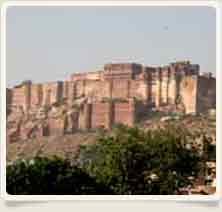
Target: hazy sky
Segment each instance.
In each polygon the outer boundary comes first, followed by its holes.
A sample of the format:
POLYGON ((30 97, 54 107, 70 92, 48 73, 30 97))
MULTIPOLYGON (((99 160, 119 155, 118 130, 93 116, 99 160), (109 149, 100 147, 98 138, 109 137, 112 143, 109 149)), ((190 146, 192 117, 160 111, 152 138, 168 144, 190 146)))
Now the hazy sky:
POLYGON ((216 66, 216 16, 214 8, 204 7, 46 7, 12 7, 7 10, 7 62, 7 86, 12 86, 24 80, 30 79, 35 82, 39 82, 61 80, 68 78, 70 74, 77 72, 98 70, 102 68, 105 63, 112 62, 135 62, 147 65, 165 65, 176 60, 191 60, 191 62, 200 64, 201 71, 215 72, 216 66))

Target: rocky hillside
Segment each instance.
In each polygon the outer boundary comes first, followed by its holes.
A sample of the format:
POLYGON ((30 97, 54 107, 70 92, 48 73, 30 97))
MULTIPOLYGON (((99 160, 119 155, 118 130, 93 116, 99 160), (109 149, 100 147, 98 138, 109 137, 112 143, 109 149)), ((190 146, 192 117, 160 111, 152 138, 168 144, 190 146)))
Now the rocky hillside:
POLYGON ((96 133, 79 133, 81 132, 70 135, 58 136, 53 136, 43 137, 25 140, 22 140, 18 142, 11 143, 7 143, 7 162, 9 163, 19 159, 30 159, 36 156, 41 156, 50 157, 57 156, 63 158, 73 159, 78 151, 81 143, 82 144, 90 144, 94 143, 97 139, 97 137, 96 133))
MULTIPOLYGON (((99 135, 99 131, 95 132, 80 132, 80 131, 73 134, 54 136, 47 136, 43 137, 20 140, 16 142, 7 142, 7 161, 10 162, 14 161, 18 159, 24 159, 31 158, 35 156, 52 156, 56 155, 60 157, 66 158, 73 159, 78 151, 81 144, 90 144, 95 143, 99 135)), ((163 116, 163 114, 153 113, 152 117, 144 117, 144 120, 138 123, 138 127, 142 128, 146 130, 164 129, 170 126, 176 126, 178 132, 186 131, 189 141, 192 145, 199 146, 201 149, 203 145, 203 135, 215 146, 216 142, 216 121, 214 115, 196 116, 187 115, 185 116, 181 116, 173 115, 163 116)))

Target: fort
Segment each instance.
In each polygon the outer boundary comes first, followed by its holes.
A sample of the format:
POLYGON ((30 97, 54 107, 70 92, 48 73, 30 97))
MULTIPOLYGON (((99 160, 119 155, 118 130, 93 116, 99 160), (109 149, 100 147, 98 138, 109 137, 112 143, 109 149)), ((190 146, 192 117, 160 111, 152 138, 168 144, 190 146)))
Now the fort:
POLYGON ((179 62, 171 63, 169 65, 160 67, 151 67, 133 63, 112 63, 106 64, 102 70, 91 72, 74 73, 65 81, 61 81, 39 84, 35 84, 30 81, 26 81, 12 88, 7 88, 6 92, 7 96, 7 141, 15 141, 19 139, 24 139, 41 136, 54 135, 62 135, 66 133, 73 133, 77 130, 86 130, 100 128, 111 129, 114 124, 122 123, 132 127, 144 114, 151 113, 155 110, 159 111, 178 112, 186 114, 192 114, 203 113, 213 108, 216 108, 216 79, 209 73, 201 74, 197 64, 192 64, 188 61, 183 61, 179 62))

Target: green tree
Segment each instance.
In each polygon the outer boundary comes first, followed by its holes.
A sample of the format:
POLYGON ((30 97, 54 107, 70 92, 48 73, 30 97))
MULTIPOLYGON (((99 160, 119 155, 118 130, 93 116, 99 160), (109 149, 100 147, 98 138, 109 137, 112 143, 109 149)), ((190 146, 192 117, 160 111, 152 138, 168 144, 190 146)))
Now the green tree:
POLYGON ((48 159, 50 158, 38 158, 38 157, 28 161, 18 161, 14 164, 7 166, 7 193, 14 195, 48 195, 50 194, 55 195, 96 194, 112 194, 106 187, 101 184, 97 183, 94 178, 90 177, 80 169, 76 167, 71 166, 69 162, 58 158, 48 159))
POLYGON ((79 164, 91 177, 95 178, 98 183, 101 183, 108 187, 116 194, 158 194, 162 195, 167 194, 175 194, 182 187, 189 185, 191 183, 188 177, 197 175, 199 169, 198 162, 200 159, 195 149, 186 149, 186 137, 183 130, 172 128, 161 130, 150 131, 146 132, 137 128, 130 128, 120 125, 114 129, 112 135, 105 136, 100 138, 97 144, 82 146, 80 150, 79 164))

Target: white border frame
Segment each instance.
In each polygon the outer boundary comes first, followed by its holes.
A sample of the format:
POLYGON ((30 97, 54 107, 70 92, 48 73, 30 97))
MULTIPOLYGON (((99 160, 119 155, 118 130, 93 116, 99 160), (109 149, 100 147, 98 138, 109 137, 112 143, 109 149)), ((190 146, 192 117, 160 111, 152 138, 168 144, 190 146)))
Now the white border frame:
POLYGON ((221 28, 220 4, 219 1, 171 1, 152 1, 10 1, 3 4, 1 10, 1 115, 1 143, 1 150, 0 154, 1 158, 1 195, 5 201, 35 201, 58 200, 166 200, 189 201, 218 201, 220 198, 220 194, 222 189, 221 180, 222 167, 221 160, 221 145, 220 143, 222 139, 222 109, 221 104, 222 100, 221 96, 222 86, 221 79, 222 81, 221 66, 221 28), (49 7, 58 6, 206 6, 215 8, 216 12, 216 76, 217 80, 216 87, 216 98, 217 102, 216 115, 217 116, 216 123, 216 146, 217 144, 216 153, 216 193, 212 195, 9 195, 6 191, 6 146, 6 13, 8 8, 14 6, 51 6, 49 7))

